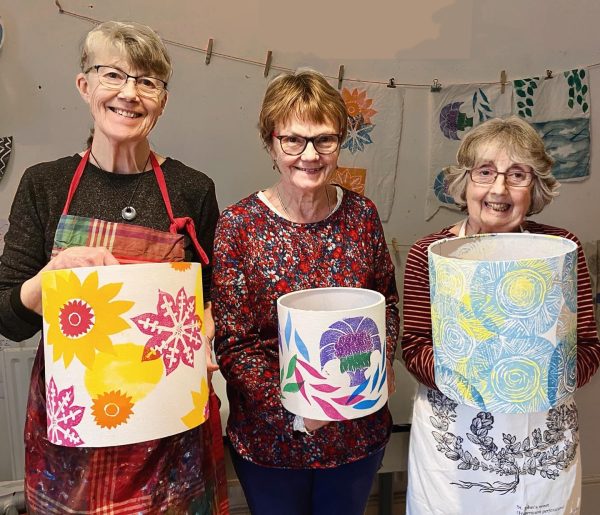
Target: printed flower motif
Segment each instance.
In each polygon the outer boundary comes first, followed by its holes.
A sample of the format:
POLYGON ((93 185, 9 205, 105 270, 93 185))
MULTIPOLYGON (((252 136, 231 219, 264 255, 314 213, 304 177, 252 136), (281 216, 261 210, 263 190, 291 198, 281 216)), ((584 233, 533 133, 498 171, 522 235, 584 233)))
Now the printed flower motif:
POLYGON ((571 311, 565 303, 561 312, 557 325, 557 344, 551 360, 548 375, 548 397, 549 403, 553 406, 557 404, 565 397, 575 392, 577 381, 577 315, 571 311))
POLYGON ((59 391, 53 378, 51 378, 47 386, 46 400, 47 404, 47 428, 49 441, 55 444, 71 447, 76 447, 84 444, 75 427, 80 423, 83 417, 85 409, 83 406, 74 405, 74 386, 59 391))
POLYGON ((374 128, 376 126, 368 123, 363 120, 362 115, 355 117, 348 117, 348 133, 346 139, 340 149, 348 149, 353 154, 359 151, 363 151, 366 145, 373 143, 370 133, 374 128))
POLYGON ((454 198, 450 195, 447 182, 445 179, 445 175, 443 171, 441 171, 435 176, 433 187, 434 193, 437 199, 441 202, 445 204, 456 205, 454 198))
POLYGON ((452 102, 441 109, 439 117, 439 122, 440 128, 445 136, 449 139, 454 140, 460 140, 458 133, 458 131, 463 131, 468 127, 473 127, 473 118, 468 116, 460 111, 460 108, 463 102, 452 102))
POLYGON ((171 262, 170 264, 171 268, 177 271, 182 271, 180 272, 186 271, 191 269, 191 263, 189 262, 171 262))
POLYGON ((367 98, 367 94, 366 90, 353 89, 352 91, 345 88, 342 91, 342 96, 350 117, 355 117, 362 116, 364 123, 368 124, 372 123, 371 117, 378 113, 377 111, 371 108, 374 100, 367 98))
POLYGON ((555 347, 545 338, 535 336, 519 339, 500 336, 496 338, 492 338, 478 346, 470 363, 470 382, 482 395, 487 410, 492 411, 496 410, 506 413, 524 413, 542 411, 550 408, 547 396, 548 372, 555 347))
POLYGON ((145 313, 137 316, 132 319, 141 332, 151 336, 144 347, 143 361, 162 358, 168 375, 176 369, 181 362, 190 367, 194 367, 194 351, 200 350, 202 343, 200 330, 202 322, 196 312, 195 296, 188 296, 182 287, 174 300, 171 294, 158 290, 157 313, 145 313))
POLYGON ((338 167, 330 177, 329 182, 333 184, 337 184, 364 196, 366 175, 367 170, 363 168, 358 168, 338 167))
POLYGON ((122 283, 109 283, 99 288, 98 283, 98 272, 92 272, 82 282, 72 270, 43 275, 44 317, 49 326, 46 337, 47 344, 53 346, 53 361, 63 358, 67 368, 75 355, 88 369, 93 366, 97 351, 112 353, 113 349, 110 336, 128 328, 129 324, 120 316, 134 306, 132 301, 112 301, 122 288, 122 283))
POLYGON ((543 334, 555 324, 563 301, 561 282, 557 276, 558 260, 553 258, 545 260, 523 260, 512 262, 485 263, 477 267, 471 282, 470 294, 474 313, 490 331, 512 338, 519 338, 543 334))
POLYGON ((191 394, 194 407, 191 411, 181 418, 182 422, 190 429, 198 426, 205 422, 209 416, 209 405, 208 401, 209 397, 209 388, 206 379, 203 378, 201 382, 200 389, 199 391, 192 391, 191 394))
POLYGON ((350 378, 350 386, 357 386, 366 380, 364 371, 370 366, 370 357, 372 352, 376 350, 381 351, 381 342, 378 329, 374 321, 367 317, 355 317, 336 322, 322 335, 320 342, 320 357, 321 367, 333 359, 340 359, 340 373, 347 372, 350 378))
POLYGON ((119 390, 107 392, 94 399, 92 405, 92 414, 97 424, 101 427, 111 429, 126 422, 131 414, 133 413, 132 409, 134 405, 131 401, 131 397, 124 394, 119 390))

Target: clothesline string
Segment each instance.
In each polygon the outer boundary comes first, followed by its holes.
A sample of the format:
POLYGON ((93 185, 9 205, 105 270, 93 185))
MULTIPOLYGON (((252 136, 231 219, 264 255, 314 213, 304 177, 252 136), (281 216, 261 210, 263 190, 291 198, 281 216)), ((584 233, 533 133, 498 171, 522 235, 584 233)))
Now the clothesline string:
MULTIPOLYGON (((254 60, 218 52, 211 51, 211 56, 218 57, 236 62, 240 62, 264 68, 266 63, 254 60)), ((58 0, 54 0, 60 14, 71 16, 94 24, 98 24, 102 23, 100 20, 77 13, 63 9, 58 0)), ((164 38, 162 38, 163 42, 170 45, 204 54, 208 54, 208 50, 196 46, 164 38)), ((363 79, 349 78, 344 77, 342 81, 370 84, 390 85, 390 80, 384 81, 363 79)), ((397 82, 392 78, 394 87, 417 88, 431 88, 431 84, 408 83, 397 82)), ((282 66, 272 65, 269 68, 284 72, 293 72, 294 69, 282 66)), ((500 81, 478 81, 477 84, 481 84, 490 85, 503 83, 500 81)), ((340 77, 324 74, 324 77, 338 81, 340 77)), ((600 66, 600 62, 587 66, 588 69, 600 66)))

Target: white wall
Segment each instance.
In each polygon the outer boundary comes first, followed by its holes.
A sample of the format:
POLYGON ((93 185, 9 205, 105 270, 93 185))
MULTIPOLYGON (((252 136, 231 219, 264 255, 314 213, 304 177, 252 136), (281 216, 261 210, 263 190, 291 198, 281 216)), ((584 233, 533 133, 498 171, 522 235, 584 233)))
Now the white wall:
MULTIPOLYGON (((272 0, 205 1, 119 0, 87 1, 61 0, 62 7, 98 19, 133 19, 153 26, 165 38, 204 48, 209 37, 215 38, 214 51, 261 61, 269 48, 273 53, 273 64, 287 67, 310 66, 332 76, 344 63, 347 77, 365 79, 429 84, 435 76, 444 84, 498 80, 500 70, 506 70, 509 79, 544 74, 546 69, 558 71, 600 62, 600 45, 597 38, 600 3, 593 0, 430 0, 426 2, 387 0, 332 2, 309 0, 293 4, 272 0)), ((82 150, 91 121, 74 87, 80 42, 90 23, 59 13, 51 0, 0 0, 0 10, 7 32, 5 46, 0 52, 0 136, 13 135, 15 146, 7 174, 0 183, 0 218, 6 218, 22 171, 31 164, 82 150)), ((260 144, 256 128, 258 110, 266 83, 262 68, 214 57, 209 67, 204 64, 204 54, 170 46, 175 68, 167 109, 151 137, 157 150, 207 172, 215 181, 222 208, 259 188, 267 187, 277 179, 260 144)), ((385 229, 389 241, 395 237, 403 246, 458 219, 456 214, 443 210, 427 223, 423 217, 428 165, 429 90, 411 88, 406 92, 404 125, 393 214, 385 229)), ((562 185, 561 198, 535 219, 574 230, 584 242, 599 239, 600 204, 596 200, 600 187, 600 140, 593 140, 592 177, 583 183, 562 185)), ((593 483, 600 477, 600 447, 594 426, 600 419, 593 406, 599 378, 579 393, 585 478, 593 483)), ((600 98, 600 68, 590 69, 592 99, 600 98)), ((600 110, 592 109, 592 132, 597 134, 600 122, 600 110)))

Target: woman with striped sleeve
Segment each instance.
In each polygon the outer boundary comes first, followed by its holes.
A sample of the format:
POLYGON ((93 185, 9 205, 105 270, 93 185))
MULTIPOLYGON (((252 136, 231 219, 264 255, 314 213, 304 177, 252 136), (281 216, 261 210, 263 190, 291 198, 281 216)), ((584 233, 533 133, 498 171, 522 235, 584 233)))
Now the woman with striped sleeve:
POLYGON ((590 279, 581 244, 575 235, 566 230, 530 221, 526 217, 540 212, 557 194, 558 183, 551 172, 553 162, 534 128, 518 117, 490 120, 471 130, 462 142, 457 155, 457 165, 446 169, 446 178, 451 194, 467 215, 461 222, 418 240, 412 247, 407 259, 404 283, 404 331, 401 342, 406 367, 420 383, 414 406, 409 458, 409 481, 407 497, 407 513, 411 515, 462 515, 477 507, 477 511, 499 515, 535 513, 569 514, 580 513, 581 475, 577 410, 572 396, 549 410, 535 413, 502 413, 485 411, 451 400, 439 391, 435 382, 430 297, 429 269, 427 251, 429 245, 441 239, 487 233, 520 232, 560 236, 576 242, 578 255, 577 286, 577 388, 585 385, 596 371, 600 362, 600 348, 594 316, 590 279))

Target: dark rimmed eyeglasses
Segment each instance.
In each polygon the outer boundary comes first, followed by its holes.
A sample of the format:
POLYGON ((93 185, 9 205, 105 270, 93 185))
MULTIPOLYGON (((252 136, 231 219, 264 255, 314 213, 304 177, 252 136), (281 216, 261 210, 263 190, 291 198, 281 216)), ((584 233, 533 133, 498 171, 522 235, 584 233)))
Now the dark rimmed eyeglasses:
POLYGON ((129 79, 133 79, 139 94, 148 97, 155 97, 160 95, 167 87, 167 82, 155 77, 147 76, 133 76, 115 67, 103 65, 93 65, 83 72, 87 74, 92 70, 96 71, 100 84, 109 89, 119 89, 123 88, 129 79))
POLYGON ((533 172, 524 170, 519 167, 509 169, 507 172, 499 172, 494 168, 486 166, 470 169, 465 172, 469 174, 472 181, 478 184, 490 185, 494 183, 499 175, 504 175, 506 185, 513 187, 527 187, 533 182, 534 176, 533 172))
POLYGON ((339 147, 341 140, 341 134, 322 134, 310 138, 294 135, 278 135, 273 132, 272 136, 279 140, 283 152, 288 155, 295 156, 302 154, 310 141, 317 153, 325 155, 334 153, 339 147))

